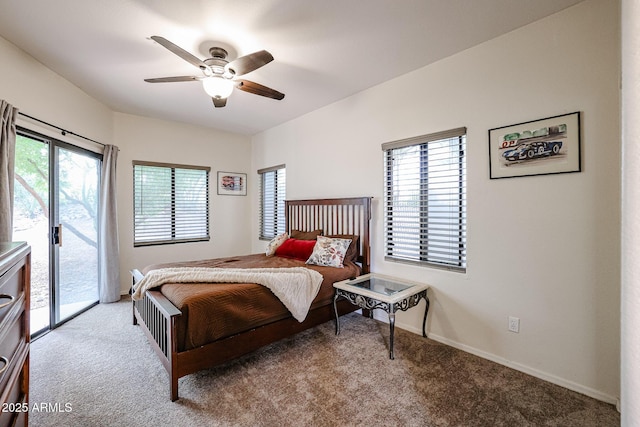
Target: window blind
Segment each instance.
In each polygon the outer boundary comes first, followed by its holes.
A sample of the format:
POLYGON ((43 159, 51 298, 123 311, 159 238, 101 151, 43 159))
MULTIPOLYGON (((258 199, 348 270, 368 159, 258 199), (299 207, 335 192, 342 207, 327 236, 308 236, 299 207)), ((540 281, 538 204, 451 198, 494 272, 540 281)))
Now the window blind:
POLYGON ((385 162, 385 193, 384 197, 385 221, 385 250, 387 259, 428 264, 434 266, 464 271, 466 267, 466 163, 465 158, 466 128, 453 130, 406 140, 383 144, 385 162))
POLYGON ((209 240, 209 174, 210 168, 202 167, 134 161, 134 246, 151 245, 209 240))
POLYGON ((285 231, 285 210, 286 188, 286 170, 285 165, 280 165, 275 167, 259 170, 258 172, 261 176, 260 233, 260 239, 271 239, 285 231))

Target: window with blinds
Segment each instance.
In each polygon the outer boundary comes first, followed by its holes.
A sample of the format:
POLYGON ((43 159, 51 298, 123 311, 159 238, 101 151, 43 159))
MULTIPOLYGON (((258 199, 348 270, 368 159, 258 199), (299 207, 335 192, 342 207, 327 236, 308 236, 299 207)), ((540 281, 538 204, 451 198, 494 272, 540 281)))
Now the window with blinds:
POLYGON ((384 198, 385 220, 385 248, 386 259, 418 263, 460 271, 466 271, 466 161, 465 157, 466 127, 404 140, 382 144, 385 160, 385 193, 384 198))
POLYGON ((258 170, 260 177, 261 186, 260 213, 260 239, 269 240, 282 233, 285 232, 285 210, 286 188, 286 170, 285 165, 280 165, 275 167, 258 170))
POLYGON ((134 246, 140 246, 200 241, 209 241, 209 167, 203 167, 134 161, 134 246))

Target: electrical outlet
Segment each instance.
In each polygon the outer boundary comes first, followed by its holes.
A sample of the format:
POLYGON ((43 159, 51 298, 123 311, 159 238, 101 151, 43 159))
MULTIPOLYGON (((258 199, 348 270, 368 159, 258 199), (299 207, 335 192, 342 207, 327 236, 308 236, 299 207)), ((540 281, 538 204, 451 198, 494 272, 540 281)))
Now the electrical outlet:
POLYGON ((512 332, 519 333, 520 319, 516 317, 509 316, 508 321, 508 330, 512 332))

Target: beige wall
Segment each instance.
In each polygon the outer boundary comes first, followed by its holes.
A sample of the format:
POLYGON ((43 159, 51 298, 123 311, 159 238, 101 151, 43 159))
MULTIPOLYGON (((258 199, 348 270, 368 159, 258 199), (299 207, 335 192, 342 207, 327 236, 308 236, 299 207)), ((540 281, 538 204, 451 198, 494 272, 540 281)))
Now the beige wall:
MULTIPOLYGON (((289 199, 373 195, 372 271, 430 283, 432 303, 428 326, 430 337, 613 403, 619 397, 620 183, 619 71, 620 63, 618 1, 589 0, 574 7, 439 62, 380 85, 255 136, 253 140, 253 170, 283 163, 287 164, 287 195, 289 199), (383 172, 381 143, 459 127, 467 126, 468 214, 468 267, 466 275, 385 261, 383 251, 382 206, 383 172), (582 173, 489 180, 488 129, 576 111, 582 114, 582 173), (508 315, 521 318, 520 333, 507 332, 508 315)), ((419 309, 397 316, 400 327, 419 332, 421 324, 419 309)), ((261 250, 265 244, 254 238, 253 251, 261 250)))
MULTIPOLYGON (((113 132, 112 113, 109 108, 92 98, 75 86, 62 78, 4 39, 0 37, 0 97, 18 108, 24 113, 72 131, 83 136, 108 144, 113 143, 113 132)), ((57 131, 19 116, 18 123, 31 129, 67 142, 71 142, 89 149, 98 150, 100 146, 72 137, 64 137, 57 131)))
MULTIPOLYGON (((216 184, 217 171, 250 173, 250 141, 248 137, 200 127, 116 113, 114 134, 120 148, 118 163, 118 200, 120 240, 120 261, 123 277, 123 291, 130 285, 129 270, 155 263, 195 259, 201 259, 250 253, 251 229, 247 226, 251 221, 250 197, 218 195, 216 184), (139 160, 205 166, 210 167, 210 242, 140 247, 133 248, 133 171, 132 160, 139 160)), ((256 180, 248 179, 249 190, 255 185, 256 180)))

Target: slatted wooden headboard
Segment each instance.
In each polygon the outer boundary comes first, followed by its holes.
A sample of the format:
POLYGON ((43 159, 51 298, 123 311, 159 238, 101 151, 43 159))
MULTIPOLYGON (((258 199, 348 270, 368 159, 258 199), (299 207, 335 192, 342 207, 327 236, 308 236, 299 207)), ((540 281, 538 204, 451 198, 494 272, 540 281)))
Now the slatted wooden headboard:
POLYGON ((324 235, 349 234, 360 236, 360 253, 358 260, 362 266, 362 274, 370 273, 370 230, 371 208, 371 197, 318 199, 306 200, 289 200, 285 202, 286 229, 290 234, 292 230, 311 231, 321 229, 324 235))

